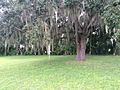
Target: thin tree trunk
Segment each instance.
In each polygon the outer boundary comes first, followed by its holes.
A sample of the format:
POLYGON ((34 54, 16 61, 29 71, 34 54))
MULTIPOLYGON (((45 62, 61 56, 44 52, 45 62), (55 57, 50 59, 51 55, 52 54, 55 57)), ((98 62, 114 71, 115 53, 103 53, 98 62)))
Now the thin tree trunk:
POLYGON ((50 52, 51 47, 50 43, 48 43, 47 48, 47 53, 49 56, 49 60, 50 58, 50 54, 51 50, 50 52))
POLYGON ((9 49, 10 51, 10 45, 8 44, 6 52, 7 50, 8 54, 10 54, 9 49))
POLYGON ((5 47, 4 55, 6 56, 7 54, 7 48, 5 47))
POLYGON ((54 39, 50 40, 52 41, 52 53, 54 50, 54 39))
POLYGON ((5 44, 4 45, 5 49, 4 54, 6 57, 7 53, 7 40, 5 40, 5 44))

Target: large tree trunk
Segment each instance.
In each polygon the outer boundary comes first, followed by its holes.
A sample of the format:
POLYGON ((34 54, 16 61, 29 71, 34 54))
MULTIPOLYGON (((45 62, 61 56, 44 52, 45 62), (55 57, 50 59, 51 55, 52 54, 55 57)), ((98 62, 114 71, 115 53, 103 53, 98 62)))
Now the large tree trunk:
POLYGON ((79 41, 77 45, 77 54, 76 59, 80 61, 84 61, 86 58, 86 53, 85 55, 86 47, 86 40, 85 36, 80 36, 79 41))

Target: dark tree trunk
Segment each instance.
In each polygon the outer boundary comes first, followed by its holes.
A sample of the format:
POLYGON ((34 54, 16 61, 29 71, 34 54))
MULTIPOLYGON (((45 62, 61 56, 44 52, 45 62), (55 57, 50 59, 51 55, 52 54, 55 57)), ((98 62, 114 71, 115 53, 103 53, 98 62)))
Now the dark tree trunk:
POLYGON ((77 54, 76 59, 79 61, 84 61, 86 58, 86 53, 85 55, 86 47, 86 40, 85 36, 80 36, 79 41, 77 45, 77 54))

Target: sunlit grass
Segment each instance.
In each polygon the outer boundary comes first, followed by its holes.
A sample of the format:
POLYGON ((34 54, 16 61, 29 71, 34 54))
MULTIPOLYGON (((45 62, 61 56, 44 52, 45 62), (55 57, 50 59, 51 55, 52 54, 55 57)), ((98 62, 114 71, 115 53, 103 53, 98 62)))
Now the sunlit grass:
POLYGON ((87 61, 83 62, 78 62, 74 60, 75 56, 52 56, 50 60, 49 60, 48 56, 13 56, 9 57, 0 57, 0 90, 120 90, 120 57, 118 56, 88 56, 87 59, 88 57, 87 61))

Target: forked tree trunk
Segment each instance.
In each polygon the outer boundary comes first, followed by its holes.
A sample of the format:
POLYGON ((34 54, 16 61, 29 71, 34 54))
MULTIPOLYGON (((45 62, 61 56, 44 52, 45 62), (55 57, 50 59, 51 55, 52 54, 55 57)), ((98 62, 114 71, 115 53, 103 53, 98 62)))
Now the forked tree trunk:
POLYGON ((86 40, 85 36, 81 36, 77 45, 77 54, 76 59, 79 61, 84 61, 86 58, 86 52, 85 54, 86 48, 86 40))

